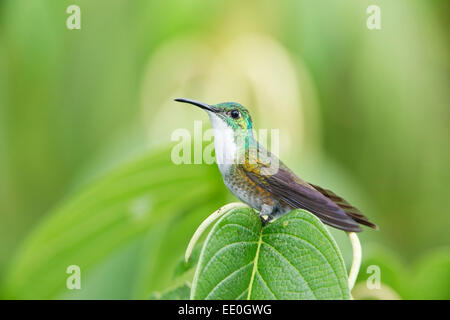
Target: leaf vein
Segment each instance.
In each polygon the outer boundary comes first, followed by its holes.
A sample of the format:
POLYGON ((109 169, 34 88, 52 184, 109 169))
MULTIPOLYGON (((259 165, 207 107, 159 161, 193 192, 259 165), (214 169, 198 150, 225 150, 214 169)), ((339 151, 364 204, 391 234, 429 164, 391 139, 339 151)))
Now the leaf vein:
POLYGON ((288 262, 289 265, 296 270, 299 275, 303 280, 308 287, 315 298, 316 300, 317 298, 317 297, 312 289, 310 285, 302 274, 300 270, 293 265, 289 260, 289 259, 284 256, 278 249, 271 245, 266 242, 262 242, 266 245, 274 249, 275 252, 281 257, 288 262))
POLYGON ((306 243, 316 250, 323 258, 327 263, 331 270, 332 270, 338 284, 339 284, 339 279, 337 275, 336 271, 333 267, 333 266, 328 259, 318 248, 319 247, 314 246, 311 242, 296 235, 288 233, 281 233, 277 232, 279 233, 268 233, 264 235, 279 235, 284 236, 293 237, 305 243, 306 243))
POLYGON ((237 226, 243 229, 247 230, 253 234, 257 236, 259 235, 253 230, 252 230, 249 228, 240 224, 236 223, 227 223, 227 225, 223 226, 222 229, 228 226, 237 226))
POLYGON ((233 242, 226 245, 216 252, 214 254, 208 261, 202 271, 202 272, 206 272, 207 269, 215 258, 223 251, 228 250, 230 247, 241 244, 253 244, 258 243, 255 241, 241 241, 237 242, 233 242))
POLYGON ((229 278, 233 276, 235 274, 239 272, 247 267, 253 263, 253 260, 245 265, 237 269, 228 275, 223 279, 216 284, 205 298, 205 300, 208 299, 209 296, 225 281, 229 278))
POLYGON ((251 293, 253 285, 254 278, 257 271, 257 267, 259 256, 260 249, 262 242, 262 233, 260 233, 259 237, 258 244, 254 260, 254 263, 252 273, 250 280, 248 289, 247 300, 250 300, 251 293))
POLYGON ((270 288, 268 284, 262 276, 260 272, 258 270, 257 273, 260 278, 264 284, 265 286, 275 299, 279 300, 279 299, 275 294, 271 288, 270 288))

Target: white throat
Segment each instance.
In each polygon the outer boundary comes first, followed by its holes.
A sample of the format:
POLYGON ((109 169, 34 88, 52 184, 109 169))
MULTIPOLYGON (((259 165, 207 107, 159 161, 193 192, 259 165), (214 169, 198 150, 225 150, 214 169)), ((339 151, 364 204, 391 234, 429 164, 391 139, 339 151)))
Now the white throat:
POLYGON ((228 174, 230 168, 233 163, 234 165, 235 157, 236 159, 237 148, 234 137, 234 133, 233 129, 228 126, 225 121, 212 112, 208 112, 214 134, 214 143, 215 149, 216 159, 220 172, 224 175, 228 174))

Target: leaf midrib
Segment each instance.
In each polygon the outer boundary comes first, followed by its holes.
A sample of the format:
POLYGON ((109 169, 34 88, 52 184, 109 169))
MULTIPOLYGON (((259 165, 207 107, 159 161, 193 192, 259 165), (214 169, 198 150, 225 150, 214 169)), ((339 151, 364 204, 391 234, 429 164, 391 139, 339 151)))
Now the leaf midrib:
POLYGON ((247 300, 250 300, 251 293, 255 275, 256 275, 258 263, 260 249, 262 242, 262 229, 259 234, 259 236, 257 248, 255 256, 253 263, 253 268, 250 280, 248 289, 247 300))

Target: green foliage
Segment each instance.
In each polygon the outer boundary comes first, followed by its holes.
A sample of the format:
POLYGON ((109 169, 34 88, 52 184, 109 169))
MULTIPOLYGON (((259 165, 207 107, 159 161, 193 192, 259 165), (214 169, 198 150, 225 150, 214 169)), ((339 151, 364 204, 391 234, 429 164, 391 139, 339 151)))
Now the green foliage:
POLYGON ((12 263, 6 279, 6 297, 31 299, 74 298, 100 298, 111 297, 111 286, 121 291, 115 298, 146 298, 150 292, 166 288, 173 279, 173 269, 167 267, 175 264, 178 258, 182 253, 192 231, 200 222, 205 212, 212 211, 215 207, 214 202, 221 198, 220 181, 212 169, 204 166, 191 166, 188 171, 182 166, 172 165, 169 152, 164 151, 150 154, 118 169, 69 198, 49 215, 28 239, 12 263), (67 267, 74 264, 80 266, 83 278, 82 289, 79 293, 66 290, 67 267), (126 278, 126 287, 119 286, 126 278))
POLYGON ((349 299, 346 271, 341 254, 334 240, 320 221, 310 213, 300 210, 296 210, 263 227, 257 214, 251 209, 234 209, 227 213, 215 224, 202 249, 192 287, 191 298, 196 299, 349 299))

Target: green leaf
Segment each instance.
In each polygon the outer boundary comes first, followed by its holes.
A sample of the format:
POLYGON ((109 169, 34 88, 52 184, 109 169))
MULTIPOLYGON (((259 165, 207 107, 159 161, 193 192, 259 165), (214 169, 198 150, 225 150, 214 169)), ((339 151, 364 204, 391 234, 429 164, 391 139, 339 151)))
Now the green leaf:
POLYGON ((349 299, 349 293, 346 270, 341 254, 334 240, 321 222, 314 215, 302 210, 296 210, 263 227, 257 214, 251 209, 233 209, 224 215, 215 225, 206 240, 201 252, 191 291, 191 298, 198 299, 349 299))
POLYGON ((156 292, 150 295, 149 299, 152 300, 188 300, 190 295, 191 288, 189 284, 187 283, 173 289, 167 291, 161 294, 161 293, 156 292))

